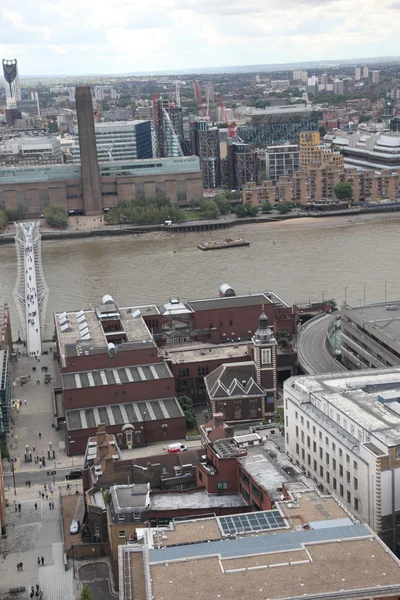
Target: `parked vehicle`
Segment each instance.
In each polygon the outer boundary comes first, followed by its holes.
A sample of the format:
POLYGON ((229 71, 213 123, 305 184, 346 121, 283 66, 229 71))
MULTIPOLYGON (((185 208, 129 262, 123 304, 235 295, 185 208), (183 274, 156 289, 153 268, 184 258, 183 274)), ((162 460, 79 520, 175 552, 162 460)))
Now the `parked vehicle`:
POLYGON ((171 453, 175 453, 180 452, 187 451, 187 447, 183 444, 175 443, 174 444, 170 444, 168 447, 168 452, 171 453))
POLYGON ((66 475, 65 478, 68 480, 78 479, 82 479, 82 469, 78 468, 73 468, 75 469, 71 469, 66 475))
POLYGON ((78 534, 80 529, 80 523, 78 520, 74 519, 71 521, 70 528, 70 534, 78 534))

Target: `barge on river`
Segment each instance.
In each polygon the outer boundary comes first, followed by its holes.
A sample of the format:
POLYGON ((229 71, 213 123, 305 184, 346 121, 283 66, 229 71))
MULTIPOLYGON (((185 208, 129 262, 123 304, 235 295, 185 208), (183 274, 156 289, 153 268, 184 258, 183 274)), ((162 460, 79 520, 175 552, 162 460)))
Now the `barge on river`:
POLYGON ((250 246, 250 242, 247 241, 241 238, 235 239, 228 238, 224 241, 220 242, 201 242, 197 247, 204 251, 213 250, 217 250, 229 248, 241 247, 250 246))

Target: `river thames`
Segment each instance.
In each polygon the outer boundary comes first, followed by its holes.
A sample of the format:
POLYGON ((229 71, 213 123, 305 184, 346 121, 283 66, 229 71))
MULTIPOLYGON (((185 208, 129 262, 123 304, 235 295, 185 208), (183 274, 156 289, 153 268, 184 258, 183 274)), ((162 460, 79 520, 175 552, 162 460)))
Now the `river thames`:
MULTIPOLYGON (((41 242, 44 273, 50 291, 45 328, 45 337, 50 338, 53 332, 52 315, 54 311, 79 309, 97 305, 105 293, 111 294, 120 306, 138 305, 150 302, 164 303, 173 295, 185 300, 217 296, 220 283, 228 282, 238 294, 259 291, 272 291, 289 303, 315 301, 334 297, 339 305, 347 294, 347 303, 358 306, 364 302, 364 288, 366 303, 385 300, 385 286, 388 299, 400 299, 400 275, 399 260, 400 238, 400 217, 391 215, 364 215, 360 217, 338 217, 318 219, 301 219, 289 222, 266 223, 238 226, 229 230, 183 234, 148 234, 140 236, 83 239, 41 242), (250 247, 208 252, 199 251, 196 246, 201 240, 223 240, 226 236, 243 237, 251 243, 250 247)), ((16 339, 19 326, 12 294, 16 278, 16 254, 14 244, 0 246, 0 303, 8 302, 12 312, 13 336, 16 339)))

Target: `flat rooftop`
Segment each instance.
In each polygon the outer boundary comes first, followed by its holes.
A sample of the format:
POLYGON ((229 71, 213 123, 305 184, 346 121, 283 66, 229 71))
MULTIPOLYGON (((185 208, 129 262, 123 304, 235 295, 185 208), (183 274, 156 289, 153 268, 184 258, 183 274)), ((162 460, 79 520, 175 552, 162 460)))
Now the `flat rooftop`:
POLYGON ((149 495, 150 493, 148 484, 135 484, 131 485, 115 485, 110 488, 112 505, 114 512, 130 512, 134 509, 147 507, 149 503, 149 495))
POLYGON ((354 433, 338 426, 336 414, 334 419, 325 419, 325 426, 334 428, 343 438, 343 443, 348 442, 352 447, 365 441, 374 444, 385 453, 387 448, 400 445, 400 415, 398 411, 399 402, 393 401, 395 397, 400 398, 400 367, 377 369, 311 376, 293 377, 286 381, 284 385, 284 390, 290 393, 291 389, 302 398, 302 409, 317 417, 323 415, 323 405, 339 410, 347 421, 352 421, 355 425, 354 433), (364 437, 361 430, 361 440, 356 430, 361 428, 370 436, 364 437), (385 404, 383 395, 390 393, 391 400, 385 404))
POLYGON ((247 342, 242 344, 228 345, 206 345, 202 346, 197 344, 192 347, 186 348, 184 345, 183 348, 160 348, 161 352, 165 360, 169 360, 173 364, 180 364, 213 360, 223 360, 233 358, 243 359, 249 355, 247 342))
POLYGON ((149 421, 168 419, 185 416, 176 397, 168 398, 138 402, 129 402, 122 404, 115 404, 104 406, 67 410, 66 417, 68 430, 95 429, 102 423, 108 426, 141 423, 149 421))
POLYGON ((163 511, 168 510, 191 509, 202 509, 206 512, 212 511, 213 508, 226 507, 242 507, 247 505, 239 494, 229 494, 225 495, 209 494, 205 491, 197 491, 192 493, 164 493, 151 495, 151 505, 149 510, 159 510, 163 511))
POLYGON ((285 477, 282 473, 262 452, 261 447, 259 453, 251 453, 244 457, 238 459, 238 461, 243 468, 251 477, 255 482, 268 492, 270 499, 274 501, 278 500, 282 494, 282 485, 288 478, 288 476, 285 477))
POLYGON ((260 310, 262 304, 273 304, 279 307, 288 307, 288 305, 273 292, 257 292, 243 295, 230 296, 226 297, 205 299, 189 301, 189 304, 194 311, 211 310, 227 308, 232 308, 248 306, 260 306, 260 310))
POLYGON ((172 378, 173 376, 167 364, 162 362, 145 365, 95 370, 92 371, 62 374, 63 389, 66 390, 113 385, 117 385, 172 378))
POLYGON ((400 351, 400 300, 390 302, 379 303, 361 307, 346 307, 346 311, 354 313, 359 318, 373 328, 390 338, 394 344, 398 345, 398 351, 400 351))

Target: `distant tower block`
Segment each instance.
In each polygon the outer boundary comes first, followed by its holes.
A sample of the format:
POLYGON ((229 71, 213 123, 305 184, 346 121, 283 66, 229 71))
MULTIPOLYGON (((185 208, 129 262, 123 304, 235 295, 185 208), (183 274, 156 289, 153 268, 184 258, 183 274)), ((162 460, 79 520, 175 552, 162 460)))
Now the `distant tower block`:
POLYGON ((3 59, 2 63, 3 67, 3 73, 5 81, 6 103, 7 108, 11 109, 17 107, 17 102, 21 100, 21 94, 19 78, 18 71, 18 65, 16 59, 7 60, 9 59, 3 59))
POLYGON ((97 155, 92 98, 91 91, 89 86, 76 86, 76 105, 79 134, 79 140, 81 163, 81 172, 85 215, 91 215, 102 213, 102 191, 100 174, 97 155))

